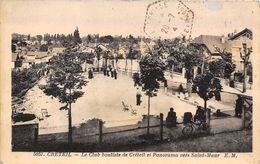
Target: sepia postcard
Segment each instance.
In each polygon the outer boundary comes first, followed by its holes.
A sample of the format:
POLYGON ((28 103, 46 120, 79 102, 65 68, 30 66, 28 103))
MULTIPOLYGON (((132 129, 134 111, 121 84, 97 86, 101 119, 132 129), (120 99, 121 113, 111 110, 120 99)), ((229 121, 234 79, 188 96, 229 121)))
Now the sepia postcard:
POLYGON ((6 164, 13 163, 137 163, 145 162, 150 163, 172 162, 177 163, 209 162, 220 163, 251 163, 260 164, 260 146, 259 141, 260 131, 259 114, 259 93, 260 27, 260 2, 256 0, 117 0, 55 0, 0 0, 0 151, 0 163, 6 164))

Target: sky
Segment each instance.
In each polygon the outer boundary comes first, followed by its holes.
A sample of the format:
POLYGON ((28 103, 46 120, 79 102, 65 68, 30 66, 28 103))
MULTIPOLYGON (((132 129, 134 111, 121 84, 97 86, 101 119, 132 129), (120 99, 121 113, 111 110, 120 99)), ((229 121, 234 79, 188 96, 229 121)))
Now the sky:
MULTIPOLYGON (((140 35, 144 36, 146 35, 143 30, 146 14, 147 6, 155 1, 141 0, 105 0, 103 1, 99 0, 95 1, 89 0, 76 0, 72 1, 66 0, 58 0, 54 1, 46 0, 12 0, 3 2, 4 16, 3 23, 8 25, 9 31, 18 33, 34 35, 48 33, 52 34, 57 33, 62 33, 67 34, 72 33, 78 26, 81 36, 86 36, 87 34, 114 35, 121 35, 125 36, 131 34, 135 36, 140 35)), ((194 18, 192 22, 193 26, 191 34, 192 38, 193 38, 201 34, 208 35, 226 35, 236 30, 239 32, 245 28, 255 28, 257 23, 255 19, 256 15, 259 15, 259 11, 255 9, 260 5, 254 2, 238 1, 229 2, 225 1, 194 1, 184 0, 182 1, 194 14, 194 18)), ((176 7, 173 2, 169 9, 175 11, 176 7)), ((179 34, 174 32, 168 35, 172 37, 179 34)), ((165 0, 168 2, 172 2, 172 1, 165 0)), ((161 35, 159 33, 155 35, 161 35)))

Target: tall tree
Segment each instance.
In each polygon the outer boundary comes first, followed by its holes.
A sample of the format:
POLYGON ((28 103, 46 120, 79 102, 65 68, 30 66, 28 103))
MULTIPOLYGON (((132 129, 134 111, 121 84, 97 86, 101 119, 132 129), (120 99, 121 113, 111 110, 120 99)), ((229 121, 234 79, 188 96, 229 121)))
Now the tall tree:
POLYGON ((41 44, 42 39, 43 39, 42 35, 36 35, 36 37, 39 43, 41 44))
POLYGON ((129 59, 130 59, 131 63, 131 69, 130 67, 131 71, 132 74, 133 69, 132 71, 133 60, 138 58, 137 57, 137 56, 139 52, 136 50, 132 48, 134 47, 130 46, 129 51, 126 58, 129 59))
POLYGON ((147 56, 142 57, 139 63, 140 66, 141 82, 143 89, 144 90, 146 91, 146 95, 148 96, 148 111, 147 118, 148 116, 147 129, 147 135, 149 135, 149 131, 150 123, 149 119, 150 115, 150 99, 153 94, 154 90, 159 88, 159 81, 163 81, 164 80, 164 76, 165 66, 164 62, 156 57, 149 54, 145 55, 147 56))
POLYGON ((98 66, 97 70, 99 71, 99 63, 101 58, 102 50, 99 46, 96 46, 95 51, 96 57, 98 61, 98 66))
POLYGON ((199 48, 201 48, 191 44, 188 44, 184 50, 182 51, 183 55, 182 62, 183 62, 186 69, 186 75, 187 83, 188 83, 193 79, 192 72, 194 66, 198 66, 201 65, 202 61, 202 54, 199 48))
POLYGON ((225 69, 225 64, 223 60, 224 59, 215 59, 217 60, 210 61, 209 64, 209 70, 214 76, 219 77, 224 77, 225 69))
POLYGON ((80 64, 75 61, 75 56, 70 54, 72 53, 68 49, 67 52, 55 58, 50 62, 53 74, 52 72, 47 80, 47 85, 42 88, 45 94, 48 95, 58 98, 61 103, 66 103, 66 105, 65 106, 60 108, 60 110, 64 110, 62 109, 68 110, 68 143, 71 144, 72 142, 72 121, 71 108, 72 110, 71 104, 76 102, 76 100, 82 96, 85 93, 79 90, 83 87, 82 86, 86 85, 86 82, 81 74, 82 72, 82 68, 80 64))
POLYGON ((223 67, 220 67, 222 72, 222 76, 223 78, 227 78, 230 79, 231 75, 235 70, 236 66, 233 62, 232 59, 232 53, 226 51, 226 49, 221 50, 220 48, 216 47, 215 48, 218 53, 219 51, 219 53, 221 57, 221 61, 219 61, 219 63, 221 62, 221 66, 223 67))
POLYGON ((75 29, 73 37, 74 37, 74 41, 78 44, 82 43, 82 40, 81 40, 78 27, 75 28, 77 29, 75 29))
POLYGON ((183 64, 181 62, 182 57, 181 50, 183 47, 182 43, 181 43, 179 38, 175 38, 172 42, 169 42, 166 46, 167 53, 169 54, 166 59, 167 66, 171 71, 171 77, 173 77, 173 74, 174 70, 176 67, 177 66, 181 65, 182 68, 183 64))
POLYGON ((46 41, 52 40, 51 39, 51 38, 50 34, 46 33, 47 34, 44 34, 43 40, 46 41))
POLYGON ((193 74, 192 71, 194 66, 199 66, 202 62, 203 58, 202 60, 203 53, 202 55, 200 47, 192 44, 188 44, 179 39, 175 39, 172 44, 171 43, 169 47, 168 45, 168 50, 170 55, 167 58, 168 64, 171 68, 173 64, 174 65, 179 64, 181 63, 183 67, 185 67, 186 72, 187 86, 188 91, 190 91, 190 82, 193 78, 193 74))
POLYGON ((166 48, 162 41, 159 39, 158 39, 156 43, 153 47, 153 55, 154 55, 158 58, 163 58, 163 55, 162 57, 163 53, 167 50, 165 50, 166 48))
POLYGON ((30 34, 28 34, 27 39, 29 41, 30 41, 30 37, 31 39, 30 34))
MULTIPOLYGON (((207 118, 208 116, 209 118, 209 113, 210 114, 208 110, 207 109, 207 101, 213 97, 217 94, 222 90, 222 85, 221 87, 220 80, 216 78, 215 78, 213 74, 209 72, 206 73, 201 75, 196 76, 196 77, 193 82, 193 87, 192 85, 193 91, 195 91, 204 101, 204 108, 207 118)), ((210 120, 209 119, 208 117, 208 121, 210 120)))

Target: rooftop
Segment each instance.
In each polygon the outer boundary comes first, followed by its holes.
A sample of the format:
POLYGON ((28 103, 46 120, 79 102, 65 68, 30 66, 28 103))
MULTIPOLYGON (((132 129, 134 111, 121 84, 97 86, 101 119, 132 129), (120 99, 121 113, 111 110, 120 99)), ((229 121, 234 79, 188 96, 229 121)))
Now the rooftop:
POLYGON ((44 58, 48 56, 48 52, 36 51, 28 51, 27 54, 27 56, 35 56, 35 59, 40 59, 44 58))
POLYGON ((229 52, 230 50, 231 52, 231 42, 226 37, 222 36, 206 35, 201 35, 197 37, 192 41, 192 43, 205 45, 212 54, 214 53, 218 53, 215 48, 216 47, 220 48, 221 50, 225 50, 224 49, 229 52))
POLYGON ((252 30, 251 30, 247 28, 246 28, 240 32, 235 34, 236 35, 231 35, 233 36, 229 37, 229 40, 233 40, 239 37, 244 35, 249 34, 249 39, 252 39, 252 30))

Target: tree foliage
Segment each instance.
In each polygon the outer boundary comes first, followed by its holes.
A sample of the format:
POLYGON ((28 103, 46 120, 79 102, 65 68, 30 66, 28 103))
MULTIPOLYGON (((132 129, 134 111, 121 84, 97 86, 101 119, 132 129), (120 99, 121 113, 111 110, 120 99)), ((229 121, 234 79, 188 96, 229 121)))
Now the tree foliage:
POLYGON ((69 104, 70 103, 75 103, 77 99, 83 95, 83 92, 77 89, 81 89, 83 85, 86 85, 86 82, 80 74, 82 72, 82 68, 80 64, 76 63, 74 59, 76 57, 70 54, 64 54, 62 55, 61 55, 57 58, 51 61, 51 67, 53 72, 49 78, 46 87, 44 87, 43 91, 48 95, 54 96, 54 97, 58 98, 60 102, 69 104), (71 93, 67 92, 72 89, 71 93))
POLYGON ((48 46, 47 44, 42 44, 40 47, 40 51, 45 52, 47 52, 49 47, 48 46))
POLYGON ((50 61, 50 66, 51 72, 52 72, 47 81, 47 83, 43 88, 42 86, 43 92, 47 95, 49 95, 59 99, 59 102, 64 103, 66 103, 65 107, 61 107, 60 110, 64 110, 62 109, 68 110, 68 130, 69 128, 68 137, 68 143, 71 144, 72 142, 72 123, 71 108, 71 104, 76 102, 77 99, 83 96, 84 92, 80 91, 81 88, 87 83, 84 79, 84 77, 80 74, 82 73, 82 69, 81 65, 82 63, 80 60, 79 53, 76 52, 74 53, 70 51, 75 48, 71 47, 73 48, 68 48, 65 52, 65 53, 55 57, 50 61))
POLYGON ((139 63, 140 67, 141 78, 141 82, 143 85, 143 89, 144 89, 148 91, 152 91, 159 87, 159 81, 165 80, 164 79, 164 75, 165 65, 162 60, 148 54, 148 55, 142 57, 139 63))
POLYGON ((198 46, 192 44, 188 44, 177 38, 167 46, 167 48, 169 55, 167 58, 167 65, 170 69, 172 66, 173 65, 181 65, 186 68, 187 76, 187 81, 191 79, 191 72, 194 66, 199 66, 202 62, 202 49, 198 46))
POLYGON ((140 58, 141 54, 139 53, 141 52, 135 49, 131 46, 129 49, 129 51, 126 57, 127 59, 131 59, 131 60, 135 59, 140 58))
MULTIPOLYGON (((222 87, 219 79, 215 78, 213 74, 209 72, 207 72, 201 75, 197 75, 193 82, 193 91, 197 93, 204 101, 204 109, 206 116, 207 120, 206 120, 208 125, 210 125, 210 110, 207 110, 207 101, 213 97, 216 96, 216 97, 221 94, 219 93, 222 89, 222 87)), ((208 133, 210 129, 211 128, 208 128, 208 133)))
POLYGON ((214 76, 219 77, 223 77, 224 75, 225 64, 223 60, 221 59, 215 59, 217 60, 210 61, 209 64, 209 70, 214 76))
MULTIPOLYGON (((164 62, 155 56, 153 56, 149 54, 143 56, 140 61, 139 63, 141 76, 140 80, 143 90, 145 90, 147 95, 148 95, 148 112, 147 117, 148 115, 147 128, 147 135, 149 135, 149 129, 150 105, 150 97, 151 97, 154 90, 158 88, 159 88, 159 81, 163 81, 165 79, 164 76, 165 65, 164 62)), ((134 82, 135 82, 136 78, 133 78, 134 82)))
POLYGON ((79 32, 78 27, 77 27, 74 32, 73 38, 75 43, 79 44, 82 43, 82 40, 81 40, 79 32))
POLYGON ((235 71, 236 65, 233 63, 232 58, 232 53, 227 52, 225 49, 221 51, 220 48, 216 47, 216 51, 220 53, 221 59, 217 59, 217 61, 213 61, 209 63, 210 70, 215 76, 220 75, 220 77, 225 78, 230 78, 231 74, 235 71), (213 68, 213 66, 216 66, 216 68, 213 68), (219 69, 216 69, 217 68, 219 69))
MULTIPOLYGON (((33 87, 35 83, 40 77, 44 75, 45 69, 45 63, 41 63, 39 64, 34 64, 32 67, 23 69, 24 70, 15 70, 17 69, 12 70, 12 96, 16 96, 20 97, 24 95, 28 89, 29 90, 32 86, 33 87)), ((21 61, 21 58, 23 57, 17 57, 17 61, 21 61)), ((23 63, 18 62, 21 64, 23 63)))
POLYGON ((213 74, 209 72, 206 73, 201 75, 196 76, 196 77, 193 81, 193 91, 194 91, 205 101, 206 101, 212 98, 216 93, 221 91, 222 89, 222 85, 221 87, 220 81, 217 77, 216 79, 213 74))

